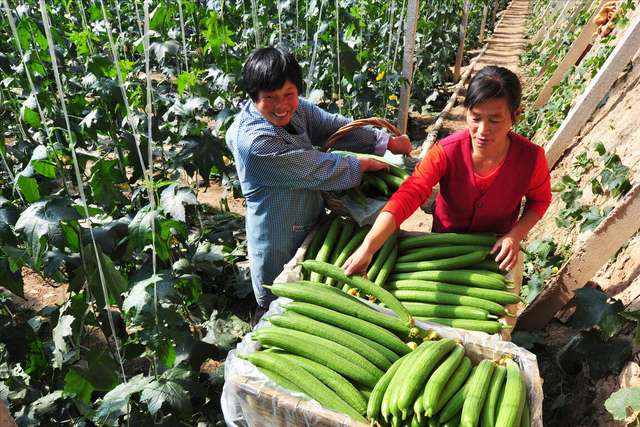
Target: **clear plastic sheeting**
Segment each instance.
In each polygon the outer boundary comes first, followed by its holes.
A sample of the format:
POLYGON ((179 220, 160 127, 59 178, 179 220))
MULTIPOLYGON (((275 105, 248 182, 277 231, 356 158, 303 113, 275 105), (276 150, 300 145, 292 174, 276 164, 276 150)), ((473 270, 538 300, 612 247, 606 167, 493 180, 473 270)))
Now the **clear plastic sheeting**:
MULTIPOLYGON (((228 426, 366 426, 343 414, 324 408, 306 395, 279 387, 248 361, 238 358, 238 355, 246 355, 261 348, 259 342, 252 340, 253 332, 246 335, 236 348, 229 353, 225 365, 225 381, 221 402, 224 418, 228 426)), ((542 412, 543 390, 536 355, 510 342, 501 340, 500 334, 489 335, 483 332, 467 331, 427 322, 416 321, 416 325, 424 330, 434 329, 439 337, 459 339, 465 346, 465 352, 475 366, 483 359, 497 359, 510 354, 521 368, 528 392, 533 427, 543 427, 542 412)), ((284 266, 283 271, 273 282, 292 282, 302 279, 301 268, 297 263, 303 259, 305 252, 315 233, 315 228, 303 243, 292 260, 284 266)), ((265 318, 273 314, 285 312, 283 306, 291 300, 286 298, 279 298, 272 302, 265 318)), ((361 299, 375 309, 390 315, 395 316, 391 311, 361 299)), ((268 321, 261 320, 253 330, 269 325, 268 321)))

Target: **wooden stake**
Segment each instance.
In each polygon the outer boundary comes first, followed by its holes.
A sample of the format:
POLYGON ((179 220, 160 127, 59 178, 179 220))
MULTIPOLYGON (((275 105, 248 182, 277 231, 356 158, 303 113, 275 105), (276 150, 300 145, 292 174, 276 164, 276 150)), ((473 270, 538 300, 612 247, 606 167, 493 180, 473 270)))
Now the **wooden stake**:
POLYGON ((573 290, 583 287, 595 274, 623 245, 640 227, 640 184, 635 184, 627 194, 608 216, 602 222, 578 250, 573 253, 567 262, 543 289, 541 293, 528 305, 518 318, 516 329, 538 330, 546 325, 574 296, 573 290))
POLYGON ((550 169, 555 165, 571 142, 591 116, 600 102, 610 89, 624 68, 637 52, 640 41, 640 14, 637 14, 633 22, 626 31, 622 38, 596 76, 591 82, 577 102, 575 106, 571 109, 552 139, 546 147, 546 155, 550 169))
POLYGON ((482 44, 484 39, 484 35, 486 23, 488 12, 488 7, 486 4, 483 9, 483 17, 480 30, 479 43, 482 44))
POLYGON ((404 49, 402 76, 404 80, 401 89, 401 93, 399 101, 398 121, 397 128, 402 134, 406 134, 408 121, 409 104, 411 91, 413 62, 418 16, 419 4, 419 0, 410 0, 408 5, 404 49))
MULTIPOLYGON (((531 45, 538 43, 543 37, 547 32, 551 24, 553 19, 562 6, 563 6, 567 3, 563 1, 558 1, 546 20, 538 32, 533 38, 530 43, 531 45)), ((546 11, 541 15, 545 16, 546 11)))
POLYGON ((460 27, 459 46, 457 52, 456 60, 453 78, 453 82, 454 84, 458 82, 460 75, 460 71, 462 63, 467 25, 468 21, 468 17, 470 5, 470 0, 464 0, 463 12, 460 27))

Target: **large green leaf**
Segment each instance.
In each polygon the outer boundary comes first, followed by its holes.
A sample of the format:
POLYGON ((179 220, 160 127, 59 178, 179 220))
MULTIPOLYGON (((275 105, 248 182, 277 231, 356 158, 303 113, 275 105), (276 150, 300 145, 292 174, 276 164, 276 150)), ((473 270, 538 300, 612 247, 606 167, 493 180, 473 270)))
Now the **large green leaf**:
POLYGON ((159 234, 161 229, 160 220, 162 219, 161 214, 158 209, 151 210, 151 206, 146 206, 138 211, 128 227, 131 240, 131 244, 138 248, 142 248, 146 245, 147 239, 152 229, 152 223, 154 223, 156 233, 159 234))
POLYGON ((573 318, 573 328, 577 330, 586 329, 598 325, 604 334, 606 338, 610 338, 624 321, 623 317, 618 314, 624 310, 624 306, 621 300, 613 300, 609 303, 610 297, 598 290, 588 287, 577 289, 574 292, 578 298, 578 303, 573 318))
POLYGON ((120 384, 107 393, 102 399, 97 402, 98 406, 97 410, 93 417, 93 422, 103 422, 107 417, 114 416, 124 415, 131 396, 141 392, 152 382, 153 377, 144 377, 142 373, 128 380, 126 383, 120 384))
POLYGON ((41 375, 49 365, 48 357, 46 355, 41 342, 37 334, 27 322, 22 323, 18 323, 14 325, 10 323, 0 329, 0 342, 5 344, 11 362, 21 364, 25 373, 31 376, 32 380, 39 380, 41 375))
POLYGON ((623 317, 633 321, 637 321, 636 330, 636 334, 635 336, 633 345, 637 345, 640 344, 640 310, 636 310, 634 311, 624 311, 620 313, 623 317))
POLYGON ((20 216, 15 227, 16 231, 24 235, 27 250, 31 258, 35 261, 40 260, 42 248, 42 244, 41 239, 44 237, 51 244, 64 251, 66 245, 65 240, 64 231, 59 221, 73 221, 81 218, 77 211, 71 206, 72 202, 66 199, 57 198, 48 200, 41 200, 32 204, 20 216))
POLYGON ((65 356, 69 351, 65 338, 73 335, 72 324, 76 319, 70 315, 62 315, 58 320, 58 324, 54 327, 52 335, 54 343, 54 348, 53 352, 54 356, 54 362, 53 364, 54 368, 61 368, 65 356))
POLYGON ((626 419, 628 415, 627 408, 628 408, 633 412, 640 410, 640 388, 636 387, 631 388, 623 388, 614 392, 605 402, 605 407, 613 416, 614 420, 622 420, 626 419))
POLYGON ((205 186, 209 186, 211 170, 215 165, 219 171, 224 171, 225 166, 223 158, 223 155, 228 154, 228 149, 222 141, 205 131, 205 138, 195 137, 183 139, 178 143, 182 146, 180 152, 176 159, 177 164, 185 169, 190 176, 194 176, 197 172, 201 176, 205 186))
POLYGON ((93 199, 95 203, 103 207, 109 212, 119 205, 124 205, 129 203, 129 199, 124 195, 122 189, 119 185, 127 182, 126 178, 118 166, 119 162, 116 160, 100 160, 91 169, 91 175, 89 182, 93 199))
POLYGON ((146 343, 148 348, 155 353, 155 354, 164 365, 168 367, 172 367, 176 360, 176 351, 170 338, 161 332, 159 331, 150 336, 150 339, 146 343))
POLYGON ((613 206, 607 206, 603 208, 596 206, 591 206, 587 212, 583 213, 584 222, 582 224, 580 228, 580 232, 588 231, 591 230, 591 231, 595 230, 600 223, 604 220, 609 213, 613 210, 613 206))
POLYGON ((32 93, 24 102, 21 107, 20 112, 20 118, 26 122, 32 127, 37 129, 41 127, 41 123, 40 116, 38 110, 36 95, 32 93))
POLYGON ((580 332, 582 339, 575 349, 576 352, 584 355, 586 361, 589 367, 590 376, 594 379, 601 378, 610 373, 618 376, 621 372, 623 367, 632 358, 631 343, 623 339, 610 339, 605 342, 601 334, 598 330, 592 329, 580 332))
POLYGON ((196 205, 197 201, 194 191, 188 187, 179 188, 179 184, 172 184, 163 190, 160 199, 160 205, 165 212, 170 214, 176 221, 186 221, 185 204, 196 205))
POLYGON ((12 271, 9 257, 0 256, 0 282, 5 289, 22 298, 25 299, 24 290, 24 283, 22 277, 21 270, 17 269, 12 271))
POLYGON ((171 368, 163 373, 158 381, 154 381, 145 388, 141 396, 141 401, 147 402, 150 413, 154 416, 161 408, 164 403, 183 414, 191 415, 192 411, 191 397, 200 397, 204 395, 204 391, 196 374, 193 372, 183 368, 171 368))
POLYGON ((91 395, 94 390, 103 391, 109 391, 118 385, 118 378, 115 372, 118 368, 116 363, 111 357, 107 347, 89 349, 86 355, 88 369, 84 369, 74 366, 71 367, 65 378, 64 392, 75 392, 78 397, 87 403, 91 402, 91 395))

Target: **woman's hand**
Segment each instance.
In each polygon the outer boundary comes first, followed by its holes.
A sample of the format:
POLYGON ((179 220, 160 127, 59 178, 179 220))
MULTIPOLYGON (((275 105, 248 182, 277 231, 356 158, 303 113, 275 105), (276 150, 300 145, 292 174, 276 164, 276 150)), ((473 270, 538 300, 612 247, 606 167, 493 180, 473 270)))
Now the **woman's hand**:
POLYGON ((516 266, 518 261, 520 241, 508 235, 505 235, 498 240, 492 249, 491 253, 497 253, 495 260, 499 263, 500 268, 504 270, 511 270, 516 266))
POLYGON ((373 253, 371 253, 363 247, 361 246, 358 250, 351 255, 345 262, 342 267, 345 271, 345 274, 348 276, 355 273, 356 274, 367 278, 367 269, 373 258, 373 253))
POLYGON ((356 157, 360 161, 363 172, 368 172, 372 171, 383 170, 389 172, 389 164, 371 158, 363 157, 356 157))
POLYGON ((397 154, 409 155, 413 149, 409 137, 405 134, 395 137, 390 137, 387 146, 387 150, 391 151, 392 153, 397 154))

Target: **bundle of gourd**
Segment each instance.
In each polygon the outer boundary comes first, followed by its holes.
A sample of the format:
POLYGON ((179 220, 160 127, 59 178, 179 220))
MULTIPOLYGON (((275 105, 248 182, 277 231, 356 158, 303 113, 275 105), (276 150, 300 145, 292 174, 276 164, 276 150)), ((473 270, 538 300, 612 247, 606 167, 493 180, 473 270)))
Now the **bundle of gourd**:
MULTIPOLYGON (((367 157, 389 164, 389 172, 384 171, 364 172, 359 186, 350 188, 345 190, 337 190, 332 193, 340 199, 346 195, 365 208, 367 208, 366 199, 387 200, 411 174, 406 169, 391 162, 380 156, 336 150, 332 153, 337 153, 343 155, 350 155, 360 157, 367 157)), ((335 141, 342 137, 351 130, 366 126, 379 126, 385 128, 391 132, 396 136, 400 136, 400 131, 396 127, 382 119, 376 118, 355 120, 344 126, 334 133, 320 150, 325 152, 329 151, 335 141)))
POLYGON ((599 12, 594 16, 593 21, 598 26, 597 30, 593 34, 592 38, 596 38, 600 34, 603 38, 611 32, 615 25, 614 21, 618 14, 622 13, 622 9, 618 6, 618 2, 614 1, 610 1, 602 6, 599 12))

